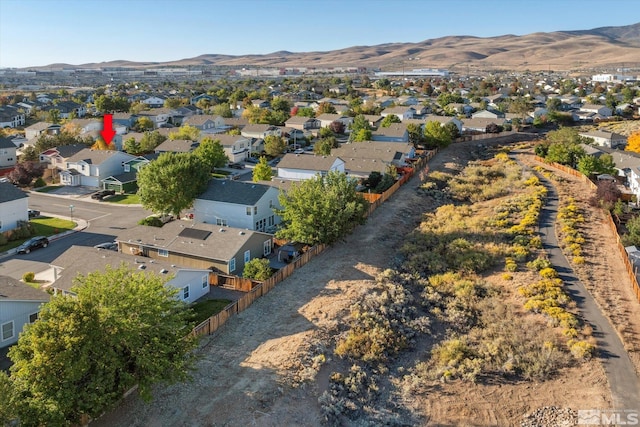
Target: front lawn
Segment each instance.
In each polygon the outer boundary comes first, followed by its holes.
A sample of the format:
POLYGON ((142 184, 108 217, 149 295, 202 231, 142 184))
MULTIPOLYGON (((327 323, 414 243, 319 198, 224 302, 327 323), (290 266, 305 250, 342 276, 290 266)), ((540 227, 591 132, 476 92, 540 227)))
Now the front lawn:
POLYGON ((117 194, 104 199, 103 202, 106 202, 127 205, 140 204, 140 200, 138 194, 117 194))
POLYGON ((208 318, 220 312, 228 305, 233 301, 225 299, 210 299, 196 302, 190 307, 193 311, 193 316, 192 320, 194 325, 198 325, 208 318))
MULTIPOLYGON (((75 222, 58 218, 42 216, 40 217, 31 219, 30 222, 34 230, 33 236, 47 236, 47 237, 73 229, 76 225, 75 222)), ((0 252, 4 252, 20 245, 25 241, 29 239, 27 238, 11 241, 4 245, 0 245, 0 252)))
POLYGON ((63 186, 57 185, 52 185, 50 186, 46 186, 35 190, 36 192, 47 193, 52 192, 62 187, 63 186))

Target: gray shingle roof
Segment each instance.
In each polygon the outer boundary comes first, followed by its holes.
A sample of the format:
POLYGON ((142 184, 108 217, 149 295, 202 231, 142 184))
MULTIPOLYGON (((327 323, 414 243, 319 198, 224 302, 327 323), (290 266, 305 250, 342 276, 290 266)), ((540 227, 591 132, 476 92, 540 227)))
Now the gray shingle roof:
POLYGON ((328 171, 338 157, 332 156, 320 156, 309 154, 295 154, 289 153, 284 156, 278 165, 278 168, 297 169, 317 171, 328 171))
POLYGON ((264 185, 240 181, 216 179, 209 180, 207 189, 196 199, 222 202, 248 206, 253 206, 260 200, 269 189, 269 187, 264 185))
POLYGON ((0 203, 2 203, 20 199, 28 197, 28 194, 16 187, 12 184, 8 182, 0 182, 0 203))
POLYGON ((11 148, 17 148, 16 146, 10 138, 9 138, 4 137, 0 138, 0 148, 6 149, 11 148))
POLYGON ((50 300, 50 295, 44 291, 36 289, 14 278, 6 276, 0 276, 0 301, 39 301, 46 302, 50 300))
POLYGON ((119 153, 118 151, 108 150, 96 150, 89 148, 85 148, 67 159, 67 162, 73 163, 74 162, 83 161, 89 164, 99 165, 107 159, 119 153))

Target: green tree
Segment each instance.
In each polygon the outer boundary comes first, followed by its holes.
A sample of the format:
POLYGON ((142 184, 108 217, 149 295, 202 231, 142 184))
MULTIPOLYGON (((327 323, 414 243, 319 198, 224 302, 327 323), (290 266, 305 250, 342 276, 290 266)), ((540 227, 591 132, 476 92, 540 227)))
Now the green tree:
POLYGON ((288 192, 280 194, 279 201, 283 209, 276 212, 283 220, 283 228, 276 233, 278 237, 310 244, 326 243, 331 244, 343 238, 354 226, 365 222, 368 203, 356 190, 357 182, 343 173, 336 171, 331 171, 324 177, 319 176, 294 184, 288 192))
POLYGON ((310 107, 301 107, 303 108, 299 108, 296 113, 297 116, 310 117, 315 117, 316 115, 314 110, 310 107))
POLYGON ((182 101, 178 98, 167 98, 164 103, 164 107, 166 108, 173 109, 180 107, 182 105, 182 101))
POLYGON ((218 115, 224 118, 229 118, 233 117, 232 110, 231 112, 230 105, 227 103, 220 103, 222 104, 215 105, 213 108, 213 113, 214 115, 218 115))
POLYGON ((188 312, 183 302, 175 298, 177 290, 166 287, 162 277, 135 271, 123 266, 75 278, 73 290, 76 296, 61 295, 54 298, 42 307, 37 321, 27 326, 9 355, 13 362, 10 379, 19 398, 14 400, 16 413, 22 426, 64 425, 78 424, 83 416, 97 417, 120 400, 123 392, 137 384, 143 397, 150 398, 151 385, 161 382, 169 383, 186 380, 194 359, 191 353, 197 341, 189 337, 188 312))
POLYGON ((585 155, 585 151, 579 144, 584 143, 588 140, 580 136, 577 129, 565 127, 558 130, 551 131, 547 134, 546 141, 548 145, 546 156, 547 160, 570 166, 575 168, 579 159, 585 155))
POLYGON ((333 136, 322 138, 314 143, 314 153, 318 155, 331 155, 331 148, 336 148, 338 145, 336 138, 333 136))
POLYGON ((356 132, 351 132, 350 137, 353 142, 357 142, 370 141, 372 137, 372 131, 367 129, 361 129, 356 132))
POLYGON ((452 142, 452 138, 449 130, 436 121, 429 121, 425 124, 424 131, 424 138, 427 145, 434 147, 446 147, 452 142))
POLYGON ((199 157, 202 162, 207 165, 210 171, 216 168, 223 167, 229 160, 219 140, 208 137, 204 137, 197 148, 192 152, 195 156, 199 157))
POLYGON ((290 112, 292 104, 285 98, 281 97, 275 97, 271 100, 270 104, 271 106, 271 110, 284 112, 288 114, 290 112))
POLYGON ((275 156, 279 155, 283 153, 287 145, 285 139, 281 137, 274 135, 267 135, 264 139, 264 145, 266 154, 270 156, 275 156))
POLYGON ((562 103, 559 97, 554 97, 553 98, 549 98, 546 103, 546 108, 547 106, 548 111, 558 111, 560 108, 562 103))
POLYGON ((138 194, 143 207, 157 213, 170 213, 179 218, 181 211, 192 206, 194 199, 203 192, 209 179, 209 172, 208 165, 204 164, 198 157, 189 153, 163 153, 154 161, 147 165, 138 172, 138 194))
POLYGON ((273 274, 273 270, 270 266, 269 260, 264 258, 254 258, 245 264, 243 271, 243 278, 253 279, 259 281, 264 281, 268 279, 273 274))
POLYGON ((60 111, 57 109, 52 109, 48 111, 47 116, 47 121, 54 124, 59 124, 61 121, 60 115, 60 111))
POLYGON ((436 102, 440 105, 441 109, 448 105, 452 103, 460 103, 464 102, 464 100, 460 95, 446 92, 447 93, 441 93, 438 97, 436 102))
POLYGON ((578 160, 577 165, 577 170, 583 174, 588 177, 595 173, 599 170, 599 162, 596 156, 589 155, 585 155, 578 160))
POLYGON ((252 177, 253 182, 263 181, 270 181, 273 175, 272 168, 268 163, 266 157, 262 156, 259 161, 256 165, 253 170, 252 177))
POLYGON ((150 131, 154 129, 154 125, 153 121, 149 118, 144 116, 138 118, 135 123, 134 128, 137 132, 141 132, 150 131))
POLYGON ((194 126, 187 125, 182 126, 176 131, 169 133, 169 140, 184 140, 197 141, 200 136, 200 130, 194 126))
POLYGON ((134 155, 139 155, 144 153, 141 151, 140 144, 135 138, 132 137, 127 139, 123 142, 123 148, 126 153, 134 155))
POLYGON ((409 142, 415 147, 419 145, 423 142, 424 138, 423 130, 419 124, 415 123, 410 123, 407 125, 407 129, 409 136, 409 142))
POLYGON ((397 123, 401 123, 400 119, 397 115, 393 114, 388 114, 390 115, 385 116, 380 125, 380 126, 385 128, 391 126, 391 124, 397 123))
POLYGON ((154 152, 155 148, 167 139, 164 135, 160 134, 157 130, 152 132, 146 132, 143 136, 140 141, 140 149, 141 153, 149 153, 154 152))
POLYGON ((319 104, 319 105, 316 112, 316 116, 318 116, 322 114, 335 114, 336 110, 334 105, 328 102, 323 102, 319 104))

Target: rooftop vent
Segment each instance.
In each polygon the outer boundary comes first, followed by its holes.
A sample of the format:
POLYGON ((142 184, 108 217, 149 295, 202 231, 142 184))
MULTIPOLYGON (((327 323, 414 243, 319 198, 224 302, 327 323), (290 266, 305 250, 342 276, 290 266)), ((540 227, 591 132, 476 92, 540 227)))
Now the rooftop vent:
POLYGON ((140 264, 138 267, 139 270, 143 270, 147 268, 146 267, 144 264, 140 264))
POLYGON ((239 234, 239 235, 243 235, 246 233, 244 231, 240 231, 239 234))
POLYGON ((222 227, 221 229, 220 227, 219 232, 224 232, 225 231, 222 227))
POLYGON ((168 270, 167 270, 163 268, 163 269, 160 270, 160 273, 164 274, 168 273, 168 270))

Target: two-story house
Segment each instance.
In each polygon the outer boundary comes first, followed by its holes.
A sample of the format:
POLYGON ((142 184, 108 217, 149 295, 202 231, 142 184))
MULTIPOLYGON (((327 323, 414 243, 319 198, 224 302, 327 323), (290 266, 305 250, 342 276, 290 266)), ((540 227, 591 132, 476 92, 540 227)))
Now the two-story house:
POLYGON ((285 121, 285 126, 301 130, 311 130, 320 128, 320 120, 313 118, 301 116, 294 116, 285 121))
POLYGON ((123 163, 136 157, 120 151, 106 150, 94 150, 89 148, 85 148, 74 155, 66 159, 64 170, 59 171, 60 181, 63 185, 76 186, 100 187, 104 179, 110 176, 115 175, 121 172, 123 163))
POLYGON ((184 117, 182 121, 182 125, 189 125, 197 128, 201 131, 205 133, 215 133, 217 129, 218 132, 225 128, 225 123, 224 119, 220 116, 214 115, 191 115, 193 116, 184 117))
POLYGON ((260 231, 265 231, 270 229, 281 222, 280 217, 275 213, 274 209, 281 209, 278 199, 279 192, 276 188, 265 185, 248 182, 229 180, 213 179, 209 181, 207 189, 194 200, 194 221, 206 223, 260 231))
POLYGON ((28 195, 24 192, 9 182, 0 182, 0 233, 17 228, 20 221, 28 221, 28 195))
POLYGON ((294 180, 298 181, 312 178, 318 175, 324 176, 330 171, 334 171, 345 172, 345 163, 340 157, 330 156, 319 156, 311 154, 296 154, 290 153, 283 156, 282 160, 278 163, 277 174, 278 178, 288 180, 294 180))
POLYGON ((249 157, 250 153, 253 149, 252 145, 254 140, 240 135, 219 134, 214 136, 214 140, 218 140, 222 146, 226 155, 230 162, 239 162, 249 157))
POLYGON ((30 140, 36 138, 43 134, 51 135, 55 135, 61 132, 61 125, 45 122, 38 122, 25 128, 25 139, 30 140))
POLYGON ((12 140, 12 139, 4 137, 0 137, 0 169, 12 167, 16 165, 17 161, 17 147, 12 140))
POLYGON ((627 143, 627 137, 623 135, 612 132, 603 131, 599 130, 591 130, 593 131, 579 133, 580 136, 593 139, 594 143, 599 146, 605 147, 612 148, 624 149, 627 143))
POLYGON ((36 289, 16 279, 6 276, 0 276, 0 348, 6 347, 18 341, 19 336, 25 325, 36 321, 42 304, 48 302, 51 298, 49 294, 41 290, 36 289))
POLYGON ((391 107, 386 108, 380 113, 383 118, 390 115, 394 115, 398 117, 402 121, 413 118, 415 114, 415 108, 408 106, 397 106, 391 107))

